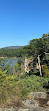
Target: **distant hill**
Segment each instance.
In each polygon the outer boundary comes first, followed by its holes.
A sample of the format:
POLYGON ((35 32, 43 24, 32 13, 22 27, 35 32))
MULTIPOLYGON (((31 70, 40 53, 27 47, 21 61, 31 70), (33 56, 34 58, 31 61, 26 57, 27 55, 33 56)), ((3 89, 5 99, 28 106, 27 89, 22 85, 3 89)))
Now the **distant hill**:
POLYGON ((10 46, 1 48, 2 49, 14 49, 23 48, 25 46, 10 46))

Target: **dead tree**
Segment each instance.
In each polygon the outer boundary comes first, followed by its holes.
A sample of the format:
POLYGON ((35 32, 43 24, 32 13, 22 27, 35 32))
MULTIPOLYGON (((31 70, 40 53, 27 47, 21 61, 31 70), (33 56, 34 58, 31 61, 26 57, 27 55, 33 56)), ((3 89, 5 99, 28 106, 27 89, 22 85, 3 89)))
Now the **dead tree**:
POLYGON ((40 55, 38 55, 38 60, 39 68, 40 76, 42 77, 41 67, 40 62, 40 55))

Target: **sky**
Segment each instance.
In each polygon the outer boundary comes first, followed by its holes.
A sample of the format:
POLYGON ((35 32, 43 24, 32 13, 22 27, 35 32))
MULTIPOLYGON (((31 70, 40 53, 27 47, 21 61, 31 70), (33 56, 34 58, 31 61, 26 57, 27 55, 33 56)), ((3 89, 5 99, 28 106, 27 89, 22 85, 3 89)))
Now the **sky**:
POLYGON ((49 32, 49 0, 0 0, 0 48, 8 46, 24 46, 30 43, 28 42, 33 39, 41 37, 44 32, 45 34, 49 32))

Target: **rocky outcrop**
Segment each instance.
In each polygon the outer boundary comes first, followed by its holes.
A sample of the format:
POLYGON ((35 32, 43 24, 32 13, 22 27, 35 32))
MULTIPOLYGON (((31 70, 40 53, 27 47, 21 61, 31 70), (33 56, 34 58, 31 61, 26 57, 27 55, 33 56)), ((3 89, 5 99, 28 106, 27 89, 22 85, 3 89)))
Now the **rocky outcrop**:
MULTIPOLYGON (((20 105, 20 106, 16 104, 16 106, 11 106, 13 107, 9 106, 11 107, 9 108, 0 107, 0 111, 49 111, 49 93, 43 92, 33 92, 29 94, 28 98, 24 100, 20 100, 20 101, 22 105, 20 105)), ((19 102, 18 101, 18 103, 19 103, 19 102)))

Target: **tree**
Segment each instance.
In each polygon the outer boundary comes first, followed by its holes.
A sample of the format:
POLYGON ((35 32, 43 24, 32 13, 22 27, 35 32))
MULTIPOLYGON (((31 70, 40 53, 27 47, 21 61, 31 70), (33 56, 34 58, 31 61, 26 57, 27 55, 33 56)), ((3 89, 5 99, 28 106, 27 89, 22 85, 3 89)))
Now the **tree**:
POLYGON ((43 34, 42 38, 36 39, 31 40, 29 43, 30 51, 31 49, 31 54, 34 58, 34 61, 36 58, 36 62, 38 57, 38 61, 40 74, 42 77, 41 69, 41 65, 44 64, 45 58, 45 53, 48 53, 49 51, 49 35, 47 34, 43 34))
POLYGON ((19 74, 19 81, 21 76, 22 71, 21 73, 22 69, 22 67, 24 63, 23 62, 22 60, 18 60, 17 64, 15 64, 16 73, 17 71, 19 74))

